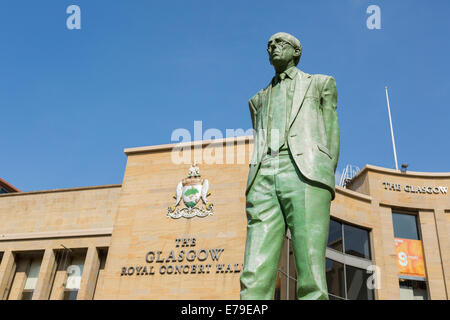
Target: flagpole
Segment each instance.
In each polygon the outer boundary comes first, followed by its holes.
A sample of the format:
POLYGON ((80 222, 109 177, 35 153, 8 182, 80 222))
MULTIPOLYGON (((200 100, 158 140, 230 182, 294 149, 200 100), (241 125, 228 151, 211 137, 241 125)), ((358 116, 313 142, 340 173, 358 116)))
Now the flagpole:
POLYGON ((397 155, 396 151, 394 135, 392 121, 390 107, 390 105, 388 91, 387 85, 385 88, 386 94, 387 104, 389 117, 391 134, 392 139, 393 151, 394 153, 395 165, 397 171, 398 169, 397 155))

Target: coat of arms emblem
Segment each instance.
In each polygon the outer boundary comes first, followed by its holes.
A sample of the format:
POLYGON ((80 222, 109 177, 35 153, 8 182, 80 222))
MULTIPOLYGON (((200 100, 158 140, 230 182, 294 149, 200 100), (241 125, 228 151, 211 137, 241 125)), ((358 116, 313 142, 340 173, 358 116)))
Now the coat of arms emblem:
POLYGON ((213 204, 207 201, 207 197, 210 195, 209 188, 209 183, 207 179, 201 179, 200 170, 195 161, 194 164, 190 167, 188 176, 178 183, 174 197, 176 199, 176 203, 168 208, 167 216, 171 218, 177 219, 181 217, 190 218, 197 216, 200 217, 204 217, 213 214, 213 204), (182 199, 186 207, 178 208, 178 207, 182 199), (197 206, 201 200, 205 206, 197 206))

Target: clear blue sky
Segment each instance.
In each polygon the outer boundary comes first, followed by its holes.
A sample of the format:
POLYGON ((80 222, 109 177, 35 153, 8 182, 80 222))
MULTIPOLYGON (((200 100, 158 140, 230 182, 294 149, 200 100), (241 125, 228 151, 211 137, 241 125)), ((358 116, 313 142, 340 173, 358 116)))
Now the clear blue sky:
POLYGON ((270 35, 279 31, 290 32, 301 40, 304 49, 299 68, 308 73, 325 73, 335 77, 338 89, 338 113, 341 130, 341 154, 338 167, 340 171, 349 163, 362 167, 367 164, 393 168, 394 164, 384 88, 389 87, 399 163, 408 163, 413 171, 450 171, 449 123, 450 119, 450 18, 450 0, 423 1, 413 0, 379 1, 350 0, 280 1, 189 0, 177 1, 105 1, 49 0, 43 1, 3 0, 0 4, 0 115, 2 137, 0 141, 0 176, 24 191, 121 183, 126 163, 123 148, 170 143, 171 133, 175 128, 186 128, 193 131, 193 120, 202 120, 204 129, 250 128, 251 124, 247 104, 249 98, 268 83, 273 74, 266 52, 266 44, 270 35), (72 4, 80 5, 82 30, 66 29, 66 8, 72 4), (366 9, 371 3, 381 7, 381 30, 368 30, 366 9))

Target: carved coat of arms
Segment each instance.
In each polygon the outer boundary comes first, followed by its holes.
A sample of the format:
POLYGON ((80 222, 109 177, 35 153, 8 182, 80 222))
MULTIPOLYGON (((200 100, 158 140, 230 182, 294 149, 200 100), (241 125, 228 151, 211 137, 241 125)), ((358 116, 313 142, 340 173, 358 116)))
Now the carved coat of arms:
POLYGON ((207 201, 207 197, 210 195, 209 188, 209 183, 207 179, 201 179, 200 171, 196 163, 195 163, 190 167, 188 177, 179 182, 176 189, 176 195, 173 196, 176 200, 175 204, 169 207, 168 208, 167 216, 171 218, 177 219, 181 217, 190 218, 197 216, 200 217, 204 217, 213 214, 213 204, 207 201), (180 208, 178 207, 182 199, 186 207, 180 208), (197 206, 201 200, 204 206, 197 206))

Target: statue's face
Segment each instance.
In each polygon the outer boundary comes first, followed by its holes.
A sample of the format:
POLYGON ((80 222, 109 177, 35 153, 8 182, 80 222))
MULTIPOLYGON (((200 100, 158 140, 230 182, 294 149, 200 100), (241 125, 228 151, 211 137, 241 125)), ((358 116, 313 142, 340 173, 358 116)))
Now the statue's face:
POLYGON ((282 37, 278 37, 269 40, 267 49, 269 56, 270 63, 275 67, 285 65, 292 61, 293 62, 296 55, 297 55, 297 51, 287 40, 282 37))

